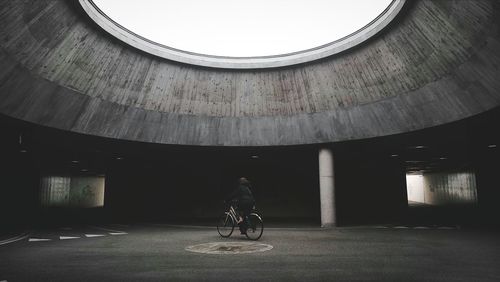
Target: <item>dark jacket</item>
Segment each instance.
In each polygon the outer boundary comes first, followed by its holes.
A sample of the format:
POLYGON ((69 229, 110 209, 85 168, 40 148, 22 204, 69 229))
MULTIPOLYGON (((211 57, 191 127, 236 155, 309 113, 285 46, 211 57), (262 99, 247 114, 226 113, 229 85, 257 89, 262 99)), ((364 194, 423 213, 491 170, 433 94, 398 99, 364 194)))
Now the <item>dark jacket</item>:
POLYGON ((250 185, 248 184, 239 184, 235 190, 228 196, 227 200, 230 201, 234 199, 241 203, 246 202, 254 202, 254 198, 250 189, 250 185))

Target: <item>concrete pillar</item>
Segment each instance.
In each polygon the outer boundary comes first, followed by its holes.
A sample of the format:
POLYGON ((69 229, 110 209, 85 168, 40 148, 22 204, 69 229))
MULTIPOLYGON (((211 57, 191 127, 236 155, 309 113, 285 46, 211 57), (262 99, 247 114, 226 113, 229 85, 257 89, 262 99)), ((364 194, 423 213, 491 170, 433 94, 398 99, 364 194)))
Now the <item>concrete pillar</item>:
POLYGON ((329 227, 336 226, 335 198, 334 166, 334 160, 332 150, 328 148, 321 148, 319 151, 319 167, 320 189, 321 220, 321 227, 329 227))

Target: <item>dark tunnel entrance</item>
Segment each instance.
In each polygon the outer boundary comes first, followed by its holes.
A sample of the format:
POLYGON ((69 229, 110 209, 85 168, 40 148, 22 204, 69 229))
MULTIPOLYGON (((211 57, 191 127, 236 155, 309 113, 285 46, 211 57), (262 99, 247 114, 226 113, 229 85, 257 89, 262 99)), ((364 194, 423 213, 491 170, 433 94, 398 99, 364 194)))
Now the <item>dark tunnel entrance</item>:
POLYGON ((269 219, 281 219, 305 221, 315 221, 319 216, 319 206, 317 180, 317 163, 314 155, 308 150, 291 153, 287 151, 277 152, 266 150, 232 150, 203 150, 193 153, 178 152, 183 156, 175 156, 171 153, 166 158, 153 161, 149 160, 147 164, 124 163, 107 173, 107 183, 110 188, 109 208, 115 215, 145 220, 160 221, 165 220, 169 221, 210 220, 215 218, 224 211, 223 200, 233 189, 239 177, 245 176, 252 182, 253 192, 257 202, 257 208, 269 219))
POLYGON ((498 124, 499 110, 494 110, 470 119, 444 126, 406 134, 331 144, 300 146, 239 148, 223 147, 176 146, 123 141, 66 132, 34 125, 3 116, 0 121, 3 133, 1 141, 2 167, 1 221, 4 225, 40 223, 55 221, 77 222, 82 221, 123 221, 176 222, 199 221, 211 222, 224 208, 222 201, 234 186, 236 179, 244 175, 252 181, 258 209, 268 221, 302 223, 319 226, 321 211, 320 204, 318 150, 326 145, 332 149, 335 160, 335 204, 338 225, 427 222, 437 223, 450 221, 471 224, 495 224, 499 220, 492 215, 498 212, 496 182, 498 171, 498 131, 493 128, 498 124), (477 203, 465 207, 456 205, 450 209, 428 209, 419 211, 408 207, 406 173, 444 174, 457 171, 473 171, 477 181, 477 203), (104 178, 104 207, 66 207, 46 208, 42 203, 43 179, 49 176, 72 178, 104 178))

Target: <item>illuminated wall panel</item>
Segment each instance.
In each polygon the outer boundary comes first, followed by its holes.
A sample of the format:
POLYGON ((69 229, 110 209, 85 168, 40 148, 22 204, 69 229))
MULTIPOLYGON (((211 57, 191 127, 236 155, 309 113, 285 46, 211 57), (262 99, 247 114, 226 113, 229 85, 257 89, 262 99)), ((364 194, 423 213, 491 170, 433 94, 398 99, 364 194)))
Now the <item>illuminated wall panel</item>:
POLYGON ((408 199, 409 201, 434 205, 455 204, 464 204, 477 203, 477 195, 475 174, 471 172, 458 172, 454 173, 425 173, 421 175, 407 175, 407 187, 408 199))
POLYGON ((67 177, 52 176, 48 176, 41 179, 40 195, 41 205, 47 207, 60 207, 69 205, 70 185, 71 178, 67 177))
POLYGON ((42 207, 62 207, 83 208, 102 207, 104 204, 105 177, 78 177, 46 176, 41 178, 40 189, 40 202, 42 207))
POLYGON ((70 205, 73 207, 82 207, 86 208, 95 207, 99 207, 104 205, 104 193, 105 181, 104 177, 71 177, 70 194, 70 205))

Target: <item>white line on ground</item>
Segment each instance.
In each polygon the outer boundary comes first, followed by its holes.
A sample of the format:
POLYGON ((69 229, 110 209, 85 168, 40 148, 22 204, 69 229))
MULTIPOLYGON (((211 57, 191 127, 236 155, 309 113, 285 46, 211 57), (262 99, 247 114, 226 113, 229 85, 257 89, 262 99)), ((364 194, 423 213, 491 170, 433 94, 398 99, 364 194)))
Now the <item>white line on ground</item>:
POLYGON ((81 237, 72 237, 64 236, 60 236, 60 240, 67 240, 74 239, 78 239, 81 237))
POLYGON ((124 232, 111 232, 108 234, 113 235, 125 235, 129 233, 124 232))
POLYGON ((97 237, 102 237, 107 235, 99 234, 85 234, 86 237, 90 238, 97 237))
POLYGON ((47 241, 51 241, 51 239, 39 238, 31 238, 27 241, 32 242, 36 242, 47 241))
POLYGON ((0 282, 9 282, 6 280, 1 280, 0 282))
POLYGON ((0 240, 0 245, 4 245, 15 242, 25 239, 29 237, 30 233, 24 233, 15 237, 1 241, 0 240))

